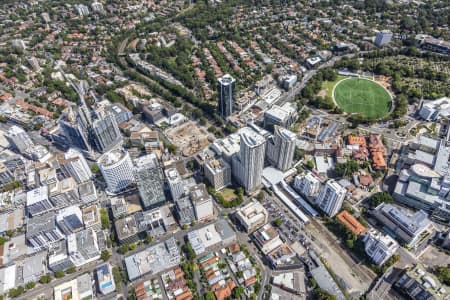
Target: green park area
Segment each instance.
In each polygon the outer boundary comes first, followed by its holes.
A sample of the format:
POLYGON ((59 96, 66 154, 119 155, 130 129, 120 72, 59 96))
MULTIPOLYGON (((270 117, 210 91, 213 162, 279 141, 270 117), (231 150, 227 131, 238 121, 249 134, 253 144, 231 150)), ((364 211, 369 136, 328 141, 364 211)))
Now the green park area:
POLYGON ((351 113, 359 113, 370 119, 377 119, 386 116, 390 111, 392 103, 392 98, 385 88, 372 80, 360 78, 350 78, 339 81, 334 87, 333 98, 336 103, 344 112, 351 113))

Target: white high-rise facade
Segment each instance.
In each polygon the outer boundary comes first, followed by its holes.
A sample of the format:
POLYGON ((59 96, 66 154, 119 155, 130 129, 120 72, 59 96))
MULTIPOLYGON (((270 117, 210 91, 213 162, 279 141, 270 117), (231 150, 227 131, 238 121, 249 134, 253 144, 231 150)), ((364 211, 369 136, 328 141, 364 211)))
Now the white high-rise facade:
POLYGON ((306 174, 301 174, 296 176, 294 182, 294 187, 296 191, 307 197, 316 197, 318 194, 320 190, 321 183, 319 179, 311 173, 309 172, 306 174))
POLYGON ((282 127, 275 125, 274 128, 274 136, 267 141, 267 150, 266 152, 269 162, 273 165, 278 169, 284 171, 288 169, 292 166, 293 159, 295 151, 295 145, 296 135, 292 132, 282 127))
POLYGON ((173 201, 175 201, 181 198, 185 191, 184 188, 185 188, 185 184, 182 178, 176 168, 172 168, 165 170, 165 172, 168 182, 171 194, 173 201))
POLYGON ((399 247, 398 243, 391 237, 387 235, 384 235, 379 232, 375 230, 370 230, 372 231, 367 232, 363 239, 365 246, 365 251, 375 264, 380 265, 384 264, 397 250, 399 247))
POLYGON ((329 216, 331 217, 337 214, 341 208, 344 200, 346 196, 346 189, 340 185, 340 184, 333 180, 329 180, 322 188, 319 195, 316 200, 316 204, 329 216))
POLYGON ((122 149, 115 149, 111 151, 106 153, 99 158, 98 163, 100 170, 107 185, 107 191, 111 193, 117 193, 123 190, 129 186, 134 181, 133 166, 132 161, 128 152, 122 149))
POLYGON ((10 144, 19 152, 22 153, 31 146, 35 145, 34 144, 28 135, 22 128, 15 125, 14 125, 9 128, 9 129, 6 135, 5 136, 10 144))
POLYGON ((93 175, 90 168, 81 152, 71 147, 64 155, 65 159, 60 161, 61 167, 66 175, 73 177, 75 181, 79 184, 87 181, 91 179, 93 175))
POLYGON ((250 128, 246 127, 240 130, 240 150, 238 154, 233 157, 233 166, 232 170, 234 176, 247 192, 254 190, 261 185, 262 172, 264 167, 265 149, 266 142, 265 138, 250 128))

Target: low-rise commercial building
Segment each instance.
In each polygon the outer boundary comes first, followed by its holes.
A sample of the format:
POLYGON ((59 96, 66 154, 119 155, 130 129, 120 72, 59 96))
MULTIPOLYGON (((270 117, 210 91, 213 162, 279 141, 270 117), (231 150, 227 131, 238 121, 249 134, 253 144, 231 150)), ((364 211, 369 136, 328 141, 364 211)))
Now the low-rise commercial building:
POLYGON ((255 200, 238 209, 235 215, 239 223, 244 227, 245 231, 249 233, 252 232, 263 225, 267 223, 268 219, 268 213, 262 204, 255 200))
POLYGON ((156 274, 164 270, 172 268, 180 264, 181 260, 180 251, 174 238, 170 238, 170 239, 147 248, 142 251, 125 258, 124 262, 127 270, 128 278, 132 281, 147 274, 156 274))
POLYGON ((94 299, 94 295, 92 287, 92 278, 90 274, 86 273, 72 280, 63 283, 54 287, 54 300, 66 300, 68 299, 77 300, 94 299))
POLYGON ((217 246, 225 247, 233 243, 236 239, 236 234, 228 223, 224 220, 219 220, 212 224, 206 226, 202 228, 189 232, 187 236, 190 243, 195 253, 199 255, 217 246))

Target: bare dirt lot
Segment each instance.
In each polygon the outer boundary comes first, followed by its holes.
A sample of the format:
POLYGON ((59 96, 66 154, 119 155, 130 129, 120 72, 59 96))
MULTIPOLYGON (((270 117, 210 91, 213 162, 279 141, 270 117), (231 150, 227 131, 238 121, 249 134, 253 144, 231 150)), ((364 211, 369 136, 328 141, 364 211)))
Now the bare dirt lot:
POLYGON ((189 156, 197 152, 205 147, 214 139, 213 135, 207 132, 207 130, 199 126, 196 122, 192 121, 187 122, 175 127, 167 129, 165 133, 170 142, 174 144, 181 152, 185 156, 189 156))

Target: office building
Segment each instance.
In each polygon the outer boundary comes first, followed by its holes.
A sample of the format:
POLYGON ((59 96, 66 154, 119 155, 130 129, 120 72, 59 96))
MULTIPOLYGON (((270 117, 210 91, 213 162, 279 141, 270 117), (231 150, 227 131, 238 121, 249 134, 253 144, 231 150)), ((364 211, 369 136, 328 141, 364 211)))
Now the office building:
POLYGON ((154 207, 164 204, 166 200, 164 193, 164 175, 162 169, 159 164, 158 160, 155 154, 152 154, 141 157, 135 160, 135 169, 134 169, 136 180, 137 185, 142 204, 144 209, 148 209, 154 207))
POLYGON ((271 164, 281 171, 285 171, 292 167, 292 164, 295 151, 295 147, 296 135, 292 132, 275 124, 274 129, 274 135, 267 140, 266 147, 266 155, 269 162, 271 164))
POLYGON ((423 105, 419 111, 419 116, 423 119, 427 121, 436 121, 442 118, 446 118, 450 117, 450 98, 446 97, 443 97, 438 99, 430 101, 424 101, 423 105))
POLYGON ((434 52, 440 53, 446 55, 450 55, 450 42, 442 39, 438 39, 428 35, 424 34, 418 34, 415 38, 415 39, 417 43, 422 49, 427 50, 434 52))
POLYGON ((112 268, 110 264, 106 263, 96 268, 95 271, 98 287, 99 292, 104 295, 110 294, 116 290, 116 288, 112 272, 112 268))
POLYGON ((41 215, 30 218, 27 220, 26 231, 26 238, 30 246, 36 251, 47 249, 57 242, 63 239, 64 237, 63 233, 59 229, 56 224, 55 214, 52 212, 48 212, 41 215))
POLYGON ((194 208, 195 216, 197 221, 202 221, 211 220, 214 216, 214 206, 212 196, 207 192, 205 184, 199 184, 194 186, 189 189, 189 196, 191 201, 194 208))
POLYGON ((87 181, 91 179, 93 175, 89 166, 87 162, 82 153, 77 150, 73 148, 71 148, 64 154, 64 158, 59 159, 60 166, 63 172, 66 176, 71 177, 79 184, 87 181))
POLYGON ((176 214, 177 214, 180 225, 189 225, 197 220, 196 219, 194 208, 188 196, 185 197, 182 197, 175 201, 175 206, 176 214))
POLYGON ((384 264, 388 259, 393 256, 399 247, 398 243, 394 239, 387 235, 384 235, 377 231, 373 229, 366 233, 363 239, 364 244, 366 253, 376 265, 380 266, 384 264))
POLYGON ((443 300, 448 299, 450 287, 440 282, 438 278, 432 273, 427 271, 427 267, 418 263, 413 268, 409 268, 394 284, 394 288, 409 299, 418 300, 443 300))
POLYGON ((218 93, 219 99, 218 108, 218 112, 220 116, 225 119, 233 114, 233 109, 235 93, 235 79, 231 75, 227 74, 218 79, 218 93))
POLYGON ((423 138, 423 136, 409 145, 407 155, 404 159, 409 167, 401 171, 397 182, 393 192, 393 196, 396 201, 405 205, 416 209, 423 210, 431 217, 447 223, 450 218, 450 209, 448 202, 450 187, 448 156, 450 158, 450 147, 446 140, 440 140, 432 138, 423 138))
POLYGON ((100 259, 100 252, 97 240, 97 236, 96 232, 92 229, 86 229, 79 232, 67 235, 67 250, 71 260, 74 266, 79 267, 97 260, 100 259))
POLYGON ((235 216, 238 221, 247 233, 252 232, 263 225, 268 222, 268 213, 262 204, 255 200, 254 200, 242 207, 237 210, 235 216))
POLYGON ((278 231, 269 223, 257 229, 252 235, 254 241, 257 246, 264 254, 268 254, 283 244, 283 242, 280 237, 278 231))
POLYGON ((389 30, 382 30, 377 33, 375 40, 375 45, 379 47, 381 47, 387 45, 391 42, 393 35, 393 33, 389 30))
POLYGON ((54 287, 54 300, 66 300, 70 299, 75 300, 94 299, 94 295, 92 287, 92 277, 88 272, 74 279, 69 281, 64 282, 54 287))
POLYGON ((10 127, 8 131, 5 135, 6 138, 10 144, 14 149, 16 151, 23 154, 30 147, 34 145, 34 144, 28 135, 22 128, 15 125, 14 125, 10 127))
POLYGON ((251 192, 258 188, 261 184, 262 172, 264 165, 266 139, 258 133, 253 130, 249 127, 246 127, 240 130, 240 151, 233 157, 232 166, 232 172, 234 176, 239 183, 244 188, 246 192, 251 192))
POLYGON ((288 128, 292 126, 298 119, 297 106, 295 103, 288 102, 281 106, 273 105, 271 109, 267 110, 264 114, 264 128, 268 131, 273 132, 275 124, 276 125, 286 128, 288 128))
POLYGON ((69 106, 66 111, 61 116, 58 123, 59 124, 61 139, 60 144, 78 149, 85 153, 90 153, 92 150, 89 140, 88 123, 89 119, 87 116, 86 111, 78 107, 75 111, 75 107, 69 106))
POLYGON ((212 159, 206 162, 204 166, 204 173, 206 178, 216 191, 218 191, 227 186, 231 184, 231 167, 226 161, 221 158, 217 159, 212 159))
POLYGON ((340 184, 333 180, 329 180, 322 188, 316 200, 316 203, 319 208, 329 216, 332 217, 338 213, 341 208, 347 192, 345 188, 340 185, 340 184))
POLYGON ((122 136, 115 118, 112 114, 106 114, 93 121, 91 129, 93 134, 93 138, 96 148, 99 152, 104 153, 118 146, 122 143, 122 136))
POLYGON ((84 227, 81 209, 77 206, 70 206, 65 208, 58 211, 56 217, 56 221, 59 228, 63 234, 68 235, 73 233, 78 232, 84 229, 84 227))
POLYGON ((162 242, 147 248, 137 253, 127 257, 124 260, 129 280, 132 281, 147 274, 151 275, 159 273, 165 270, 173 268, 181 263, 180 249, 178 247, 175 239, 172 237, 162 242))
POLYGON ((374 217, 386 227, 389 231, 391 233, 402 242, 406 243, 407 247, 413 247, 417 245, 417 243, 424 239, 432 233, 432 222, 428 219, 428 215, 424 211, 420 210, 409 216, 404 210, 387 203, 383 203, 376 207, 372 213, 374 217))
POLYGON ((304 196, 308 198, 315 198, 318 194, 320 190, 321 184, 320 180, 312 173, 310 172, 305 173, 307 174, 300 174, 296 176, 294 182, 293 186, 295 190, 304 196))
POLYGON ((176 168, 172 168, 165 170, 165 172, 168 182, 171 195, 173 200, 175 201, 181 197, 184 193, 185 184, 184 181, 176 168))
POLYGON ((187 236, 190 243, 196 255, 199 255, 214 248, 218 246, 225 247, 230 245, 236 241, 236 234, 226 220, 221 219, 214 223, 196 230, 189 232, 187 236))
POLYGON ((43 214, 50 211, 51 211, 55 208, 49 199, 49 195, 48 186, 45 185, 27 192, 26 197, 26 211, 28 216, 32 217, 43 214))
POLYGON ((281 84, 284 89, 288 91, 289 90, 293 87, 294 87, 297 82, 298 78, 297 75, 293 74, 289 74, 291 75, 286 75, 282 77, 281 78, 281 84))
POLYGON ((102 155, 98 161, 98 165, 105 181, 107 186, 107 191, 111 193, 117 193, 129 187, 134 180, 133 165, 129 154, 126 150, 120 149, 116 149, 102 155))

